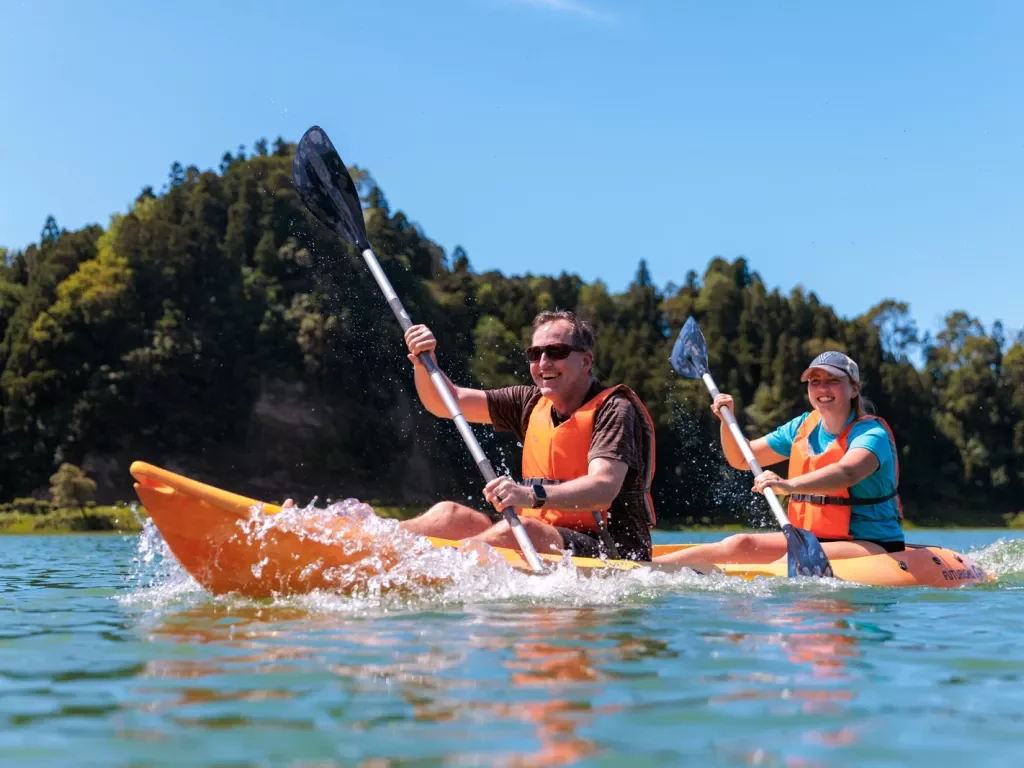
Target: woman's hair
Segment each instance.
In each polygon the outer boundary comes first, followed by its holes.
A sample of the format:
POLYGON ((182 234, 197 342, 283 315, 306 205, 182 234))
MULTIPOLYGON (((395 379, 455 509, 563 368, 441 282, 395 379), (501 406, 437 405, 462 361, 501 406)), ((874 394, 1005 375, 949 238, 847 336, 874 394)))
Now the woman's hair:
POLYGON ((851 403, 854 414, 859 419, 868 415, 876 415, 877 411, 874 403, 865 397, 862 392, 858 384, 858 393, 851 399, 851 403))
POLYGON ((564 321, 572 325, 573 330, 571 343, 585 351, 593 351, 595 344, 595 337, 593 329, 587 322, 577 317, 572 311, 563 310, 555 311, 542 311, 534 319, 532 323, 532 329, 534 333, 541 327, 555 321, 564 321))

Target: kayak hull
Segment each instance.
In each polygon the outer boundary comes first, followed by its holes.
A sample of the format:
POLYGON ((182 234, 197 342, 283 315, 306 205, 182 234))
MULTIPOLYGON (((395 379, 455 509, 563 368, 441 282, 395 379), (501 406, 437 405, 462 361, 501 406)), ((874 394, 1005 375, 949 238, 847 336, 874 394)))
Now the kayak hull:
MULTIPOLYGON (((376 576, 382 576, 411 553, 406 541, 391 546, 387 538, 367 533, 362 520, 343 517, 309 520, 291 517, 287 525, 274 523, 281 508, 210 486, 143 462, 134 462, 131 467, 136 493, 174 556, 195 580, 215 595, 234 593, 252 597, 301 594, 317 590, 352 591, 376 576)), ((908 545, 908 551, 832 561, 836 578, 868 585, 954 587, 992 580, 991 576, 965 555, 941 547, 908 545)), ((746 578, 787 576, 785 563, 757 565, 717 564, 682 566, 573 557, 573 565, 582 572, 651 568, 661 571, 692 571, 746 578)), ((529 570, 529 566, 517 551, 495 547, 494 551, 515 569, 529 570)), ((428 538, 425 548, 459 547, 459 542, 428 538)), ((664 545, 654 547, 655 556, 692 545, 664 545)), ((556 564, 563 557, 541 554, 541 558, 556 564)))

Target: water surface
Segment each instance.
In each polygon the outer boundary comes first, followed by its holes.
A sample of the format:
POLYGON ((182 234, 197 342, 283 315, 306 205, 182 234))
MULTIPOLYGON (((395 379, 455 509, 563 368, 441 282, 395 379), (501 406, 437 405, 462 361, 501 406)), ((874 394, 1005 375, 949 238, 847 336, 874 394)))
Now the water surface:
MULTIPOLYGON (((153 531, 140 536, 0 537, 0 765, 304 766, 361 765, 700 765, 777 766, 1016 765, 1024 742, 1024 613, 1021 609, 1024 544, 1013 531, 914 531, 914 538, 970 552, 1000 576, 998 583, 955 590, 893 589, 761 579, 750 582, 675 574, 615 574, 608 578, 582 578, 570 571, 538 578, 495 567, 467 573, 447 587, 355 599, 323 594, 275 601, 211 598, 165 556, 153 531)), ((708 537, 663 534, 659 543, 708 537)))

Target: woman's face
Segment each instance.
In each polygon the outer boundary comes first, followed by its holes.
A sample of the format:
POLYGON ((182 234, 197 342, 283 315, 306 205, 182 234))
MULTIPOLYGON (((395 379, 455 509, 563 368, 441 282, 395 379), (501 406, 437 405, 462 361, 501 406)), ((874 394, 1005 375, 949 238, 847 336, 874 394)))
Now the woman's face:
POLYGON ((809 399, 813 408, 823 414, 848 415, 852 407, 851 401, 858 393, 859 387, 846 376, 839 376, 824 370, 814 369, 807 382, 809 399))

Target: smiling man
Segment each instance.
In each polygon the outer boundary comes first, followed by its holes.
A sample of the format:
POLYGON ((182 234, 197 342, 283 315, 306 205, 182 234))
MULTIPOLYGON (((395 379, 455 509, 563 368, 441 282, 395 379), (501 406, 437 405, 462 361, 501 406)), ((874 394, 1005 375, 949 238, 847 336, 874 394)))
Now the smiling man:
MULTIPOLYGON (((594 333, 588 325, 569 311, 541 312, 533 321, 532 343, 526 352, 533 384, 486 390, 458 387, 445 379, 468 422, 492 424, 497 431, 512 431, 523 445, 522 483, 503 476, 485 485, 484 498, 498 511, 485 513, 452 501, 439 502, 421 516, 402 523, 402 527, 416 534, 459 540, 471 539, 495 546, 517 548, 513 534, 499 513, 507 507, 515 507, 532 542, 539 552, 566 550, 577 556, 597 557, 601 555, 641 561, 651 560, 651 529, 656 521, 650 491, 655 459, 653 422, 639 398, 625 385, 605 387, 593 376, 594 333)), ((437 417, 449 416, 417 354, 435 352, 437 342, 428 327, 416 324, 404 336, 414 365, 416 390, 425 408, 437 417)))

